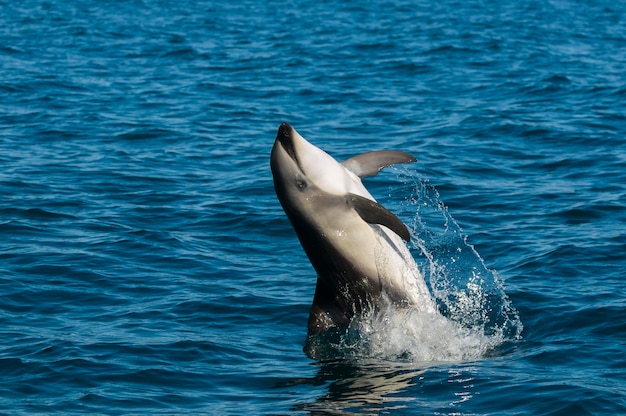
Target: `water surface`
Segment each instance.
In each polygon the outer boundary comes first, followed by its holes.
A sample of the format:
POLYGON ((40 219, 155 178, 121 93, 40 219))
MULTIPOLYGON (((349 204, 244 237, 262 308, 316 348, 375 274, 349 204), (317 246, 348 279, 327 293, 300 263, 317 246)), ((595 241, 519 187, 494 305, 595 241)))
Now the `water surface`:
MULTIPOLYGON (((626 264, 626 6, 619 2, 597 1, 462 2, 384 1, 363 5, 341 2, 158 2, 30 1, 2 4, 0 15, 0 230, 0 412, 8 414, 528 414, 620 414, 626 412, 626 264), (410 152, 420 160, 416 164, 383 172, 365 183, 377 199, 404 220, 414 232, 413 253, 435 291, 442 297, 467 284, 467 265, 482 272, 478 288, 493 287, 514 329, 495 346, 468 356, 468 344, 457 344, 461 356, 415 356, 404 360, 376 354, 324 362, 311 361, 302 350, 316 277, 275 197, 269 169, 269 153, 280 122, 291 122, 303 136, 341 160, 365 151, 388 148, 410 152), (462 268, 450 267, 460 247, 462 268)), ((455 296, 440 304, 444 313, 455 317, 455 296)), ((469 303, 463 311, 482 312, 488 303, 469 303)))

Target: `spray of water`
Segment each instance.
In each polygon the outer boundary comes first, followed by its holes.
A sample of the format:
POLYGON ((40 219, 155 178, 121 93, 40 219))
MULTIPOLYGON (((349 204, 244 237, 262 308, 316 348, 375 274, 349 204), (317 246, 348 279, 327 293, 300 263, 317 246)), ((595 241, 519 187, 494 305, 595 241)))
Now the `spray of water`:
POLYGON ((414 196, 408 200, 409 207, 415 207, 415 215, 413 223, 413 250, 442 314, 463 327, 480 332, 498 342, 520 339, 523 327, 517 312, 506 295, 501 281, 496 272, 487 268, 484 261, 472 245, 467 242, 467 238, 442 202, 436 189, 425 180, 421 180, 414 184, 414 196))
POLYGON ((407 211, 415 213, 412 224, 413 244, 411 251, 417 262, 417 270, 405 270, 406 281, 416 280, 414 287, 423 287, 424 280, 436 304, 436 309, 399 307, 391 302, 383 302, 368 313, 355 318, 349 328, 308 338, 305 350, 309 356, 323 359, 341 356, 347 358, 376 358, 386 360, 420 362, 445 362, 478 359, 497 352, 502 346, 519 339, 523 328, 517 312, 511 304, 495 271, 488 269, 483 260, 467 239, 442 202, 436 189, 426 181, 408 177, 404 182, 412 187, 412 195, 407 200, 407 211))

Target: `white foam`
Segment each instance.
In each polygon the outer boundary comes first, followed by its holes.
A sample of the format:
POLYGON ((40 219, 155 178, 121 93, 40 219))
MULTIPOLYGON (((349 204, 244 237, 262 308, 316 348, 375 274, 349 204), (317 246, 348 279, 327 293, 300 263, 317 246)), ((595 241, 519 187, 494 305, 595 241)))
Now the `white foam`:
POLYGON ((357 357, 367 357, 388 360, 396 360, 416 362, 445 362, 478 359, 503 342, 500 334, 485 335, 481 328, 468 328, 438 313, 426 313, 410 308, 406 309, 388 305, 382 310, 378 310, 368 316, 361 316, 353 321, 352 326, 359 334, 359 340, 349 347, 350 355, 357 357))

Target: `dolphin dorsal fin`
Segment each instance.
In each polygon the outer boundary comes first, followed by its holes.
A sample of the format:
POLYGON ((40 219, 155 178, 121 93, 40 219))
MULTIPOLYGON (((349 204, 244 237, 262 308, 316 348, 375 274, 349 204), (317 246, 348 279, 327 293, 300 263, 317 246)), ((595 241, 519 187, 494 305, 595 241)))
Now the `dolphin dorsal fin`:
POLYGON ((379 171, 388 166, 396 164, 415 162, 416 158, 408 153, 390 150, 382 150, 363 153, 352 157, 342 162, 343 166, 361 178, 373 176, 377 175, 379 171))
POLYGON ((410 232, 404 223, 395 215, 378 203, 367 198, 354 194, 348 194, 346 197, 346 203, 355 209, 355 210, 364 221, 370 224, 379 224, 388 228, 398 235, 404 240, 408 242, 410 241, 410 232))

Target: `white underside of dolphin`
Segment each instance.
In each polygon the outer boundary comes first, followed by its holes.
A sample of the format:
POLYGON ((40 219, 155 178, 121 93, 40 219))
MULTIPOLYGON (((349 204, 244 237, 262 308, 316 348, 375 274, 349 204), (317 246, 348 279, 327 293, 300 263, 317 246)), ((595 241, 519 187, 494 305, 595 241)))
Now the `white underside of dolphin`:
POLYGON ((414 260, 405 243, 410 240, 410 233, 402 221, 377 202, 362 183, 361 178, 375 175, 383 168, 390 165, 415 161, 414 157, 406 153, 394 151, 380 151, 361 154, 340 163, 325 152, 307 141, 286 123, 280 126, 271 155, 271 166, 277 196, 318 276, 316 291, 310 313, 308 329, 310 334, 317 334, 334 327, 347 327, 355 317, 389 304, 430 313, 436 313, 435 303, 414 260))

